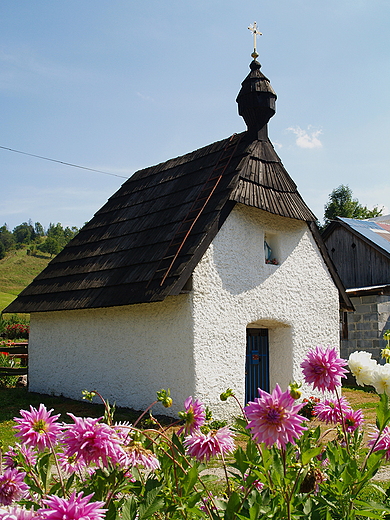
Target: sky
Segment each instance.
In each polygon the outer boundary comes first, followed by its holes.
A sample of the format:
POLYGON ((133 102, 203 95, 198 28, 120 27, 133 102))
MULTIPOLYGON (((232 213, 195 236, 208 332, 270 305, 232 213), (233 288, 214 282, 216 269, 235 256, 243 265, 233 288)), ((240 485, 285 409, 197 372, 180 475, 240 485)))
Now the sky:
POLYGON ((0 225, 7 224, 10 230, 25 221, 39 222, 46 228, 52 223, 81 227, 135 171, 186 153, 244 130, 246 125, 237 112, 236 98, 242 82, 248 73, 254 39, 247 27, 255 22, 262 35, 257 38, 258 59, 278 96, 275 116, 269 121, 269 136, 278 154, 305 201, 321 222, 330 192, 341 184, 348 185, 359 202, 371 208, 377 205, 390 214, 390 4, 389 0, 151 0, 145 2, 131 0, 0 0, 0 225))

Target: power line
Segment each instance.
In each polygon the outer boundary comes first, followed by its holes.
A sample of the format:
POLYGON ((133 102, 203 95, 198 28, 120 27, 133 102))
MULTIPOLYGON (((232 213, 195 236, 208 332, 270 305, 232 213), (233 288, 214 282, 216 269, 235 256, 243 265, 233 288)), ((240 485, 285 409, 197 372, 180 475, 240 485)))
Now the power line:
POLYGON ((9 148, 2 146, 0 146, 0 148, 6 150, 25 155, 30 156, 57 163, 73 167, 90 171, 97 172, 103 174, 109 175, 126 179, 128 179, 128 177, 116 174, 95 169, 69 163, 62 161, 49 158, 42 156, 29 153, 22 151, 9 148))

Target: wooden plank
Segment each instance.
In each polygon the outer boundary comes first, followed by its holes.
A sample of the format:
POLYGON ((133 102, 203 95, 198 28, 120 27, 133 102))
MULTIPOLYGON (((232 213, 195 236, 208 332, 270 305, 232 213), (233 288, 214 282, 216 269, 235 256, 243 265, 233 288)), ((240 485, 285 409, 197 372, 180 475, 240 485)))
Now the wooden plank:
POLYGON ((28 373, 28 369, 27 367, 19 368, 6 368, 0 367, 0 376, 4 376, 4 375, 8 376, 27 375, 28 373))
POLYGON ((0 352, 5 352, 9 354, 15 355, 16 358, 18 353, 19 354, 24 355, 28 354, 28 344, 25 344, 25 346, 20 346, 6 347, 0 346, 0 352))

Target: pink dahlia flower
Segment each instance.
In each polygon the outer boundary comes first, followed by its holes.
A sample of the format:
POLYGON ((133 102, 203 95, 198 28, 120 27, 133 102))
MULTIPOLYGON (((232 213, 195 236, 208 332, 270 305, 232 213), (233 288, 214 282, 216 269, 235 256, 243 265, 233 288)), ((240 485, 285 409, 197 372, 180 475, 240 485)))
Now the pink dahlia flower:
POLYGON ((0 509, 0 520, 31 520, 34 518, 39 518, 35 514, 34 510, 29 510, 15 506, 13 506, 6 509, 0 509))
POLYGON ((190 395, 184 402, 185 411, 179 413, 180 418, 185 420, 185 425, 179 429, 178 433, 179 435, 184 431, 185 435, 190 435, 199 430, 201 426, 205 423, 206 417, 205 409, 204 404, 197 399, 194 400, 190 395))
POLYGON ((158 460, 151 451, 144 448, 141 442, 133 441, 124 447, 125 456, 121 458, 120 463, 122 467, 131 467, 129 466, 143 467, 152 470, 158 469, 160 465, 158 460))
POLYGON ((247 490, 251 485, 255 489, 259 491, 262 491, 264 487, 264 483, 251 474, 251 470, 247 470, 243 476, 243 480, 246 486, 241 486, 241 491, 247 491, 247 490))
POLYGON ((29 489, 28 485, 24 483, 24 478, 27 474, 23 472, 20 472, 16 469, 6 469, 0 477, 0 504, 5 505, 11 505, 13 501, 17 501, 27 496, 29 489))
POLYGON ((69 498, 63 498, 53 495, 42 501, 46 507, 38 510, 37 512, 41 519, 46 520, 103 520, 107 509, 103 509, 104 502, 91 502, 90 500, 93 494, 84 497, 82 492, 77 495, 75 491, 69 498))
POLYGON ((383 430, 378 441, 377 441, 379 433, 379 428, 373 427, 368 444, 370 447, 374 446, 374 451, 380 451, 384 449, 386 458, 389 462, 390 458, 390 427, 386 426, 383 430))
POLYGON ((314 410, 314 414, 319 420, 323 421, 327 424, 331 423, 336 424, 341 421, 341 416, 346 414, 351 409, 349 403, 344 397, 340 397, 340 403, 335 399, 326 399, 322 402, 315 405, 314 410))
POLYGON ((347 362, 339 357, 335 348, 324 348, 318 345, 315 349, 310 351, 305 359, 301 364, 306 383, 312 384, 314 388, 323 391, 323 392, 327 390, 333 392, 337 387, 341 386, 341 377, 346 377, 347 370, 342 367, 347 366, 347 362))
POLYGON ((363 413, 361 409, 355 410, 354 411, 351 407, 345 414, 344 416, 344 420, 346 429, 347 432, 351 433, 363 425, 364 421, 364 418, 363 413))
POLYGON ((188 436, 185 438, 184 443, 188 454, 200 461, 207 461, 212 457, 225 454, 234 451, 235 447, 232 433, 227 426, 225 426, 217 430, 213 430, 206 434, 198 432, 188 436))
POLYGON ((104 423, 101 423, 99 419, 77 417, 70 413, 67 414, 74 420, 74 424, 68 425, 65 433, 63 437, 63 441, 65 445, 64 454, 67 457, 74 457, 75 461, 80 461, 86 464, 94 463, 98 465, 102 462, 106 466, 109 458, 114 465, 124 456, 124 452, 121 446, 121 441, 114 429, 104 423))
POLYGON ((70 475, 76 472, 82 472, 87 471, 89 474, 88 468, 84 460, 80 458, 77 459, 75 455, 68 456, 61 452, 58 452, 57 456, 60 468, 65 474, 70 475))
POLYGON ((25 445, 21 445, 17 442, 14 447, 10 447, 10 448, 4 455, 4 461, 5 467, 11 469, 26 464, 29 466, 33 466, 37 463, 37 458, 36 454, 30 446, 25 445))
POLYGON ((19 411, 23 418, 13 418, 17 424, 14 428, 16 431, 16 437, 20 438, 22 442, 28 446, 35 447, 40 451, 42 451, 46 448, 56 444, 59 436, 62 430, 62 425, 57 422, 59 415, 51 415, 52 410, 47 411, 46 407, 41 403, 38 410, 31 406, 30 407, 30 411, 23 410, 19 411))
POLYGON ((269 447, 275 444, 278 448, 285 447, 288 442, 295 444, 295 439, 299 437, 306 427, 301 424, 307 419, 297 413, 303 405, 303 403, 297 403, 290 395, 289 391, 282 392, 278 384, 271 394, 259 389, 259 397, 245 407, 245 413, 249 422, 247 428, 251 428, 253 439, 258 443, 264 443, 269 447))

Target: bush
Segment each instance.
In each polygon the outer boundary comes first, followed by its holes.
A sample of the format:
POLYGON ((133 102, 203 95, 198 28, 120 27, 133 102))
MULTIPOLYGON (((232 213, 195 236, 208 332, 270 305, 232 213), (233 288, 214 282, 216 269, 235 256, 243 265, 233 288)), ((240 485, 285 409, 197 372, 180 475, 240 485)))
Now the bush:
POLYGON ((4 330, 5 334, 8 339, 28 339, 29 335, 29 327, 30 326, 19 323, 14 323, 16 324, 9 324, 5 326, 4 330))
POLYGON ((29 335, 29 318, 24 315, 14 314, 10 316, 0 318, 0 333, 4 338, 13 340, 18 339, 28 339, 29 335))
MULTIPOLYGON (((8 353, 1 351, 2 346, 0 343, 0 367, 9 368, 15 368, 15 360, 11 357, 10 357, 8 353)), ((0 387, 14 387, 19 379, 19 376, 11 375, 0 375, 0 387)))

